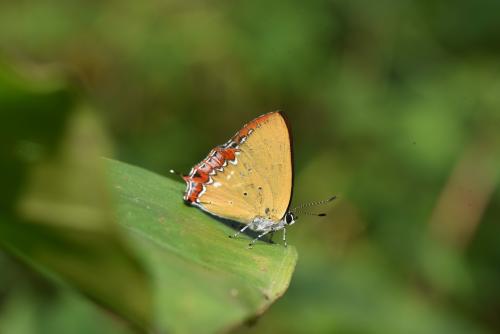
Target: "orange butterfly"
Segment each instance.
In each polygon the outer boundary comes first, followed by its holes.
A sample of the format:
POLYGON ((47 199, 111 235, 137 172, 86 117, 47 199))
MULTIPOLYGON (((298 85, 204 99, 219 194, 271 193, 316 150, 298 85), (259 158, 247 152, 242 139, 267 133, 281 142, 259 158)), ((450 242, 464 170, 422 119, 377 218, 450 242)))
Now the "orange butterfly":
POLYGON ((229 140, 225 144, 215 147, 206 158, 192 168, 189 175, 182 176, 187 184, 184 200, 188 203, 216 216, 246 224, 243 228, 232 237, 235 237, 248 228, 260 234, 249 245, 250 247, 263 236, 274 231, 283 230, 283 240, 286 247, 286 227, 294 224, 297 219, 297 213, 302 208, 331 201, 335 196, 327 200, 308 204, 292 210, 288 210, 290 204, 293 186, 293 165, 290 130, 281 112, 272 112, 263 115, 248 123, 229 140))

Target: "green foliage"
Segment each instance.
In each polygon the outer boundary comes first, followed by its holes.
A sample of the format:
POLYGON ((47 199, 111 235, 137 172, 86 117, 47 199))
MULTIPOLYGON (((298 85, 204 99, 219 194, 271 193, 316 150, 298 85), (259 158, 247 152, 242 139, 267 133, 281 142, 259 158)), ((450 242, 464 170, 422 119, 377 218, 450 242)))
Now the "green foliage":
MULTIPOLYGON (((160 273, 150 268, 157 260, 147 256, 164 238, 157 230, 148 246, 142 240, 128 216, 144 216, 119 188, 110 193, 99 185, 120 184, 119 170, 102 166, 96 156, 112 157, 162 174, 171 168, 187 171, 215 145, 225 142, 243 123, 264 112, 282 108, 289 118, 294 135, 295 181, 293 205, 338 194, 335 206, 323 208, 329 215, 320 222, 314 217, 303 217, 286 233, 301 255, 288 291, 248 332, 388 333, 399 332, 425 333, 500 332, 500 284, 500 224, 500 154, 500 47, 499 1, 384 1, 348 0, 212 2, 167 1, 149 2, 30 1, 4 1, 0 6, 0 57, 32 78, 46 78, 36 83, 12 75, 12 71, 0 69, 0 220, 9 224, 20 219, 26 228, 12 233, 12 239, 36 240, 27 231, 50 233, 63 227, 85 236, 81 221, 101 222, 84 231, 98 234, 106 253, 113 254, 130 269, 139 291, 151 291, 151 298, 143 300, 144 315, 158 327, 170 321, 167 314, 157 314, 155 291, 160 273), (77 118, 84 123, 105 124, 105 132, 90 126, 89 134, 69 145, 70 128, 77 118), (79 153, 90 168, 73 168, 79 153), (68 144, 76 153, 73 158, 61 153, 68 144), (103 216, 83 208, 95 207, 103 216), (85 149, 100 146, 91 154, 85 149), (111 176, 111 181, 93 181, 111 176)), ((15 326, 24 313, 41 323, 56 324, 40 309, 49 301, 55 316, 75 318, 75 327, 85 329, 90 322, 103 320, 98 309, 89 312, 58 283, 44 284, 12 259, 0 262, 0 322, 15 326), (71 312, 81 308, 80 318, 71 312), (75 308, 58 306, 70 302, 75 308)), ((173 182, 162 207, 179 206, 180 212, 205 220, 209 218, 194 208, 184 208, 178 200, 182 186, 173 182)), ((169 240, 176 248, 164 252, 184 263, 180 253, 196 249, 198 244, 184 245, 178 239, 169 240)), ((197 233, 201 245, 225 236, 227 227, 217 223, 217 233, 197 233)), ((95 280, 79 281, 79 290, 101 288, 95 280)), ((106 321, 101 330, 106 333, 123 332, 123 328, 106 321)), ((261 242, 254 254, 282 250, 261 242)), ((37 246, 37 254, 56 248, 49 242, 37 246)), ((207 252, 198 252, 193 260, 210 263, 207 252)), ((77 263, 78 257, 69 257, 68 264, 77 263)), ((195 222, 180 226, 194 229, 195 222)), ((108 272, 121 271, 111 265, 108 272)))
POLYGON ((100 125, 93 112, 86 108, 76 107, 76 100, 64 85, 51 86, 47 85, 42 89, 36 89, 36 85, 28 81, 24 82, 14 72, 1 68, 2 77, 10 76, 4 83, 4 95, 0 102, 0 108, 5 118, 0 126, 7 137, 2 157, 7 162, 2 178, 6 180, 2 194, 10 196, 0 217, 0 245, 40 270, 69 283, 94 299, 111 308, 121 307, 116 311, 140 327, 146 327, 150 322, 151 300, 147 278, 141 264, 137 261, 120 236, 113 219, 104 170, 99 164, 98 157, 109 152, 107 141, 100 125))
POLYGON ((249 240, 245 235, 235 240, 227 237, 235 231, 195 208, 186 206, 181 199, 184 185, 139 168, 115 161, 109 161, 108 166, 112 184, 117 197, 118 222, 130 232, 131 239, 140 251, 141 257, 153 279, 155 306, 155 327, 175 332, 213 332, 234 327, 244 319, 249 319, 264 312, 270 304, 283 295, 288 286, 297 258, 295 248, 261 242, 251 250, 246 247, 249 240))
MULTIPOLYGON (((53 279, 53 283, 72 287, 129 322, 137 329, 180 332, 214 332, 233 327, 262 313, 287 290, 297 257, 295 248, 261 243, 252 250, 247 249, 248 237, 233 241, 226 236, 234 231, 196 209, 183 205, 182 197, 183 185, 139 168, 114 161, 103 161, 100 156, 109 155, 110 149, 104 132, 93 111, 85 107, 76 107, 75 99, 61 106, 60 96, 51 89, 30 94, 30 86, 4 85, 18 90, 2 100, 5 110, 20 113, 25 117, 38 113, 53 115, 55 121, 43 125, 43 131, 15 132, 17 118, 6 118, 9 122, 2 123, 10 145, 14 150, 7 160, 23 173, 2 176, 10 181, 3 190, 11 190, 11 199, 0 217, 0 245, 7 251, 53 279), (20 143, 37 149, 27 152, 15 150, 20 143), (10 101, 18 95, 25 97, 10 108, 10 101), (39 104, 32 102, 40 100, 48 102, 39 104), (25 98, 32 103, 22 104, 25 98)), ((23 309, 16 303, 9 304, 14 308, 13 318, 23 309)), ((6 329, 17 325, 8 318, 6 329)), ((21 300, 26 303, 26 296, 20 295, 21 300)), ((75 301, 74 295, 65 293, 75 301)), ((48 326, 48 319, 42 327, 48 326)))

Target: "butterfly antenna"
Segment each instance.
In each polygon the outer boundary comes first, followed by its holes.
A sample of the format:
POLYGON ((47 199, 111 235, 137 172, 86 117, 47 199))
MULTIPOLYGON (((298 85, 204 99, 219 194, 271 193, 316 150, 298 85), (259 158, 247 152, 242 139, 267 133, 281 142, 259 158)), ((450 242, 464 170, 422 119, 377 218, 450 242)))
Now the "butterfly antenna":
POLYGON ((326 213, 319 213, 305 212, 301 211, 300 214, 308 215, 313 216, 323 217, 327 215, 326 213))
POLYGON ((300 212, 306 214, 321 216, 325 216, 327 214, 318 214, 306 212, 303 212, 302 209, 307 208, 313 206, 322 205, 330 202, 336 199, 337 196, 333 196, 328 199, 319 201, 312 202, 303 204, 296 207, 291 210, 290 211, 298 213, 300 212))

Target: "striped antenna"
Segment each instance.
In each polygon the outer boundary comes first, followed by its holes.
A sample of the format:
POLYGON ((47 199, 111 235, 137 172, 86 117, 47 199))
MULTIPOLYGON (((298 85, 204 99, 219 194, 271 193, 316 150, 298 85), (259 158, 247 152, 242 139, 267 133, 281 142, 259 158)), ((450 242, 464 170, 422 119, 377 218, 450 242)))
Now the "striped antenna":
POLYGON ((300 214, 308 215, 312 216, 316 216, 323 217, 327 215, 326 213, 317 213, 305 212, 301 211, 300 214))
POLYGON ((305 214, 309 214, 321 216, 325 216, 327 214, 317 214, 305 212, 302 211, 302 209, 307 208, 313 206, 321 205, 326 204, 336 199, 337 196, 333 196, 328 199, 319 201, 312 202, 303 204, 290 210, 292 212, 297 213, 301 212, 305 214))

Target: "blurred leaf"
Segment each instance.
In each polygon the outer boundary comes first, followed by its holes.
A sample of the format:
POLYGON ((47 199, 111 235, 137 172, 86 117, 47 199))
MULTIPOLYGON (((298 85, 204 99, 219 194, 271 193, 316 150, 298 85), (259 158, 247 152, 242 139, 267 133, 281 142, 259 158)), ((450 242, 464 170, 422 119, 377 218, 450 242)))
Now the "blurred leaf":
POLYGON ((0 223, 0 242, 9 250, 37 268, 68 282, 96 301, 112 309, 140 327, 147 327, 150 317, 151 297, 146 276, 140 263, 135 259, 121 239, 112 216, 110 200, 106 194, 105 173, 97 156, 106 146, 105 138, 94 115, 85 109, 74 114, 69 123, 67 135, 62 140, 63 145, 55 156, 37 164, 30 169, 27 185, 17 207, 17 215, 0 223))
POLYGON ((0 245, 38 269, 57 278, 67 281, 98 302, 112 308, 138 326, 146 327, 149 322, 151 301, 147 278, 140 263, 136 260, 121 238, 113 217, 105 180, 105 173, 100 156, 109 154, 109 145, 95 113, 88 109, 75 107, 77 102, 63 83, 54 88, 49 82, 46 86, 22 78, 14 72, 0 70, 0 84, 3 88, 0 94, 1 127, 5 128, 0 155, 6 162, 2 169, 1 178, 7 180, 1 194, 9 199, 1 204, 7 208, 0 212, 0 245))
POLYGON ((65 333, 69 331, 74 334, 99 334, 103 333, 116 334, 133 334, 132 330, 123 321, 104 312, 94 304, 74 291, 65 287, 58 289, 57 294, 51 296, 50 300, 45 300, 35 293, 32 286, 21 284, 18 288, 10 293, 3 303, 0 318, 0 333, 42 334, 65 333))
POLYGON ((234 240, 227 237, 233 230, 197 209, 184 205, 182 199, 183 185, 142 169, 115 161, 109 161, 108 165, 113 187, 116 191, 119 222, 129 231, 154 279, 155 312, 156 328, 170 332, 219 332, 233 327, 245 320, 257 316, 285 292, 289 284, 297 256, 295 248, 260 242, 251 250, 247 249, 248 238, 244 237, 234 240))
POLYGON ((475 321, 463 317, 460 310, 454 310, 426 297, 429 291, 420 286, 414 286, 415 277, 406 277, 402 280, 388 261, 372 245, 361 241, 355 251, 340 260, 325 257, 323 250, 305 249, 301 253, 301 261, 296 271, 293 283, 286 296, 286 303, 278 303, 255 327, 248 329, 243 328, 235 332, 241 334, 260 333, 352 333, 375 334, 388 333, 439 334, 447 333, 462 334, 485 334, 490 333, 475 321), (301 316, 289 316, 294 313, 301 316))
POLYGON ((67 119, 74 107, 74 99, 69 89, 55 80, 45 80, 41 82, 36 82, 23 77, 0 61, 0 157, 2 172, 0 176, 0 184, 2 184, 2 192, 0 192, 0 208, 3 213, 10 212, 23 185, 29 167, 43 157, 52 154, 58 141, 62 136, 67 119))
MULTIPOLYGON (((428 246, 429 220, 453 169, 467 144, 486 133, 497 133, 500 126, 500 37, 499 1, 485 0, 455 3, 426 1, 361 1, 201 2, 197 1, 111 2, 53 0, 49 1, 3 1, 0 5, 0 55, 28 66, 29 73, 38 76, 47 68, 67 68, 79 86, 71 93, 59 79, 34 84, 0 69, 0 221, 9 221, 14 208, 23 212, 26 220, 42 213, 52 229, 59 230, 69 220, 83 229, 87 221, 97 229, 100 211, 110 212, 110 204, 102 197, 88 198, 102 181, 88 181, 87 172, 71 178, 72 168, 59 175, 62 182, 54 183, 46 168, 31 170, 43 160, 52 158, 75 105, 74 95, 87 96, 103 111, 120 159, 158 172, 174 166, 184 170, 216 144, 224 142, 239 126, 257 114, 279 108, 286 111, 294 130, 297 179, 294 198, 300 203, 334 192, 342 199, 324 224, 301 220, 290 232, 290 238, 301 251, 301 260, 288 293, 253 327, 255 332, 340 332, 432 332, 445 333, 472 332, 467 324, 500 334, 500 228, 500 193, 498 184, 491 185, 492 195, 463 252, 453 252, 438 244, 428 246), (65 202, 41 200, 39 194, 61 199, 63 178, 77 189, 65 202), (347 270, 355 261, 348 255, 360 250, 359 238, 374 246, 359 257, 360 270, 347 270), (382 264, 372 257, 376 254, 390 263, 391 274, 373 272, 382 264), (86 200, 88 210, 66 204, 86 200), (18 197, 29 186, 31 193, 18 204, 18 197)), ((451 218, 440 219, 454 236, 461 228, 455 217, 469 217, 478 200, 475 190, 485 175, 478 179, 469 174, 470 186, 459 188, 456 204, 450 207, 451 218)), ((0 269, 0 307, 7 304, 4 292, 18 288, 10 265, 0 269)), ((161 314, 165 325, 175 315, 161 314)), ((32 230, 27 228, 16 234, 17 239, 32 230)), ((30 322, 29 316, 17 316, 18 321, 30 322)), ((487 169, 500 170, 493 160, 487 169)), ((164 199, 177 204, 180 196, 164 199)), ((34 228, 46 230, 40 222, 34 228)), ((229 311, 217 312, 214 319, 229 311)), ((497 142, 492 151, 500 152, 497 142)))

